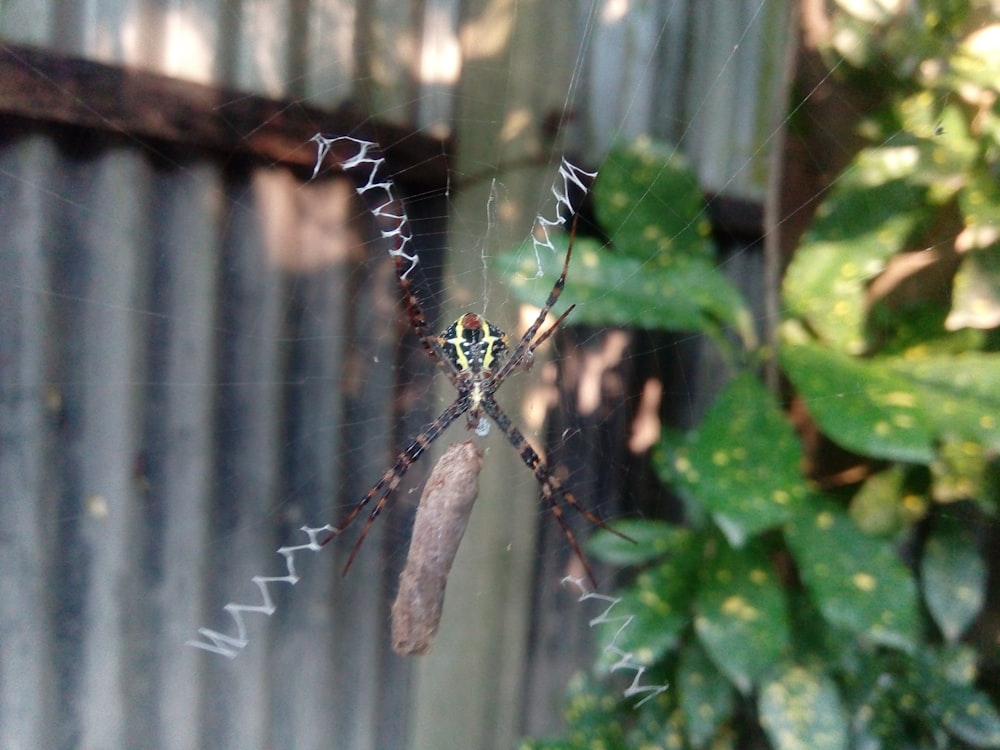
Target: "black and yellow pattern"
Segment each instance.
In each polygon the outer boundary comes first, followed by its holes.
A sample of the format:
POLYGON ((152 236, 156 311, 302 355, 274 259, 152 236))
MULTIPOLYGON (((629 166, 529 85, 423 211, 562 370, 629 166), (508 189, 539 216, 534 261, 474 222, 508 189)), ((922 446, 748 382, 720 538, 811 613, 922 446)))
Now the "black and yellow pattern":
POLYGON ((474 313, 467 313, 457 320, 438 337, 438 342, 445 356, 459 371, 475 377, 492 372, 495 366, 504 360, 509 352, 508 337, 501 329, 474 313))

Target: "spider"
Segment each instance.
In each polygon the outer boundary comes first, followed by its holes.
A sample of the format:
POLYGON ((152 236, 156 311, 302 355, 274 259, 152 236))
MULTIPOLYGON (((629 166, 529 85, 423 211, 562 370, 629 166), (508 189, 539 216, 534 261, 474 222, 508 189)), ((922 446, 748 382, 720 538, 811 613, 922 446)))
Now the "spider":
MULTIPOLYGON (((451 423, 465 413, 469 428, 484 436, 488 430, 487 416, 495 423, 539 482, 543 499, 559 524, 592 583, 597 587, 594 575, 563 515, 562 500, 595 525, 626 539, 630 538, 612 528, 580 504, 570 490, 564 487, 495 400, 495 393, 515 370, 531 368, 534 350, 549 338, 575 307, 571 306, 545 331, 536 336, 563 291, 569 266, 576 228, 574 219, 562 270, 538 316, 512 350, 507 334, 484 317, 472 312, 465 313, 438 335, 428 326, 409 276, 416 258, 405 254, 403 247, 409 238, 405 215, 401 210, 386 212, 386 204, 374 210, 377 218, 389 218, 397 223, 393 231, 383 231, 383 237, 396 237, 396 249, 392 252, 411 327, 429 356, 442 369, 458 393, 454 402, 420 432, 397 457, 394 463, 321 544, 325 544, 346 529, 371 502, 375 503, 344 567, 346 574, 373 524, 408 470, 451 423)), ((375 173, 383 162, 379 160, 374 163, 367 187, 359 188, 361 194, 373 185, 375 173)), ((376 184, 391 197, 390 182, 376 184)), ((352 164, 345 162, 342 166, 349 167, 363 160, 364 153, 352 164)))

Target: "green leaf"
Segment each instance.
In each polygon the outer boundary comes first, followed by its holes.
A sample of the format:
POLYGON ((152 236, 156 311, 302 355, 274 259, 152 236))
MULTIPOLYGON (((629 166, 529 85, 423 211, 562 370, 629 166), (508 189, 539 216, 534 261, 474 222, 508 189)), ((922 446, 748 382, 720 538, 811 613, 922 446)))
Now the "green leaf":
POLYGON ((838 505, 813 496, 810 511, 799 514, 786 525, 786 539, 809 595, 828 622, 881 644, 908 650, 915 649, 918 633, 918 614, 916 585, 912 575, 901 563, 889 542, 865 535, 838 505))
POLYGON ((678 530, 684 532, 675 535, 670 558, 639 575, 635 583, 616 601, 606 603, 593 619, 599 624, 598 639, 602 654, 598 664, 605 674, 617 660, 620 652, 630 652, 636 662, 645 665, 653 664, 678 643, 681 633, 691 621, 691 605, 696 589, 698 571, 701 565, 703 538, 688 531, 678 530))
POLYGON ((965 95, 977 98, 985 95, 971 92, 968 89, 975 85, 981 86, 987 96, 996 94, 997 82, 1000 78, 1000 54, 997 43, 997 24, 993 22, 978 29, 963 39, 956 52, 949 61, 958 83, 962 84, 965 95))
POLYGON ((697 748, 704 746, 714 735, 719 724, 731 716, 733 709, 733 689, 729 682, 716 668, 696 641, 688 645, 681 653, 677 673, 677 684, 680 694, 680 705, 684 718, 684 724, 690 746, 697 748))
POLYGON ((602 689, 590 678, 578 673, 569 683, 569 694, 566 712, 566 720, 570 727, 568 740, 534 740, 523 742, 521 746, 522 750, 584 750, 590 748, 604 750, 625 750, 627 746, 625 740, 625 728, 617 701, 609 699, 602 689))
POLYGON ((877 167, 858 164, 852 179, 842 180, 820 208, 815 222, 795 254, 784 279, 784 299, 790 316, 803 318, 822 339, 841 351, 859 353, 867 348, 864 329, 866 310, 865 297, 868 283, 884 269, 888 260, 903 248, 920 220, 923 190, 902 179, 888 179, 880 170, 891 173, 891 161, 900 157, 886 149, 884 153, 870 151, 858 158, 876 162, 877 167))
POLYGON ((942 721, 949 733, 974 747, 983 748, 1000 748, 1000 717, 986 694, 972 688, 959 686, 951 686, 941 692, 943 707, 942 721))
POLYGON ((981 610, 985 599, 987 577, 985 564, 976 547, 976 541, 968 526, 953 518, 942 515, 937 519, 924 548, 921 567, 921 582, 924 597, 931 615, 948 641, 956 641, 981 610))
POLYGON ((938 720, 949 733, 974 747, 989 748, 1000 748, 1000 717, 988 696, 973 687, 970 679, 961 675, 959 680, 953 679, 956 669, 969 662, 966 650, 927 648, 917 656, 913 677, 922 699, 922 712, 929 718, 938 720))
MULTIPOLYGON (((595 239, 578 237, 575 242, 563 300, 577 305, 568 321, 575 323, 628 326, 650 329, 704 332, 717 337, 726 326, 735 328, 746 343, 752 341, 754 336, 751 318, 741 296, 720 271, 708 261, 681 257, 668 268, 661 268, 651 261, 609 251, 595 239)), ((551 238, 557 253, 542 250, 537 262, 533 252, 522 247, 502 253, 493 260, 494 267, 507 279, 514 295, 521 302, 538 305, 545 300, 561 270, 568 237, 561 235, 551 238)))
POLYGON ((771 746, 777 750, 845 750, 848 746, 848 722, 836 685, 830 677, 823 672, 803 666, 791 665, 781 669, 775 677, 764 684, 760 692, 758 707, 761 723, 770 740, 771 746))
POLYGON ((686 447, 676 451, 664 478, 711 513, 714 521, 734 546, 741 546, 753 535, 784 522, 805 491, 800 471, 801 449, 797 438, 773 396, 751 373, 743 373, 733 379, 710 409, 699 429, 693 432, 686 447))
POLYGON ((605 530, 597 530, 586 544, 587 553, 604 562, 621 566, 632 566, 642 564, 663 556, 677 545, 683 544, 690 535, 689 531, 664 522, 635 519, 624 519, 608 524, 615 530, 629 537, 632 541, 626 540, 615 534, 605 530))
POLYGON ((898 357, 863 360, 812 344, 782 346, 781 362, 807 407, 826 435, 844 447, 872 457, 928 464, 935 458, 934 446, 940 436, 948 435, 983 443, 993 449, 1000 449, 1000 390, 995 386, 1000 380, 1000 355, 968 353, 962 355, 919 358, 898 357))
POLYGON ((939 108, 931 95, 927 90, 904 99, 898 106, 903 128, 907 131, 892 139, 894 144, 904 142, 916 149, 918 156, 911 175, 913 183, 930 187, 929 198, 939 204, 951 199, 966 182, 979 152, 977 137, 970 136, 966 115, 959 106, 951 103, 939 108))
MULTIPOLYGON (((684 730, 683 717, 677 706, 677 691, 672 688, 653 697, 634 712, 631 718, 631 726, 626 738, 628 748, 647 748, 651 750, 663 747, 664 738, 680 738, 684 730)), ((629 699, 633 704, 636 699, 629 699)))
POLYGON ((922 493, 918 494, 907 487, 909 476, 906 467, 896 464, 869 476, 851 500, 849 512, 852 518, 865 534, 888 536, 901 531, 926 515, 929 503, 922 493))
POLYGON ((631 144, 613 148, 602 165, 593 189, 594 206, 599 221, 616 247, 624 254, 655 266, 671 267, 677 260, 698 258, 711 263, 713 251, 709 238, 711 229, 701 189, 694 174, 686 165, 678 149, 671 145, 643 138, 631 144))
POLYGON ((930 466, 932 479, 932 494, 935 501, 944 503, 973 499, 988 508, 995 482, 992 475, 995 451, 989 451, 979 443, 956 438, 950 435, 942 436, 936 447, 936 455, 930 466))
POLYGON ((782 655, 788 646, 789 634, 787 604, 784 592, 776 578, 768 557, 755 544, 738 551, 719 540, 714 558, 707 561, 695 603, 696 610, 695 629, 701 643, 717 667, 744 694, 749 693, 753 686, 782 655))
MULTIPOLYGON (((735 329, 747 349, 756 346, 756 333, 750 312, 737 290, 716 266, 703 196, 694 174, 686 167, 675 148, 644 138, 630 145, 613 148, 600 171, 592 192, 596 213, 606 235, 610 237, 613 249, 604 248, 595 240, 578 236, 574 246, 566 298, 578 304, 572 320, 579 323, 630 326, 652 329, 703 332, 722 343, 725 329, 735 329)), ((539 257, 525 246, 501 254, 492 261, 495 268, 510 281, 514 294, 520 301, 537 305, 549 295, 553 279, 559 275, 568 238, 562 234, 551 238, 557 253, 542 252, 539 257)))
POLYGON ((983 249, 990 247, 997 241, 996 227, 1000 219, 1000 188, 997 184, 995 176, 990 169, 979 168, 970 176, 969 183, 958 195, 960 208, 966 225, 969 229, 961 238, 972 248, 983 249))

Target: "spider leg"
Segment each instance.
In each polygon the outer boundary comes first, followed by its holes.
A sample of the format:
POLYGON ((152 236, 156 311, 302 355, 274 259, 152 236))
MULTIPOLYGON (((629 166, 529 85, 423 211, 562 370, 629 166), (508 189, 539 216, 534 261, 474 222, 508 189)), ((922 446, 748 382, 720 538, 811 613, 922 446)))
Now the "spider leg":
POLYGON ((377 502, 368 517, 343 569, 343 575, 347 573, 370 529, 410 467, 420 458, 430 444, 456 419, 471 408, 469 398, 463 394, 420 433, 413 440, 397 457, 394 463, 339 525, 324 539, 320 542, 320 546, 324 546, 341 533, 352 523, 371 501, 377 498, 377 502))
POLYGON ((400 287, 404 295, 411 328, 418 337, 426 353, 438 364, 455 387, 459 388, 458 371, 450 359, 444 355, 439 342, 439 338, 430 327, 427 322, 412 284, 407 275, 408 267, 404 258, 400 253, 393 255, 400 287))
POLYGON ((544 332, 533 342, 529 348, 529 352, 534 352, 534 350, 548 339, 571 312, 572 312, 576 305, 574 303, 544 332))
POLYGON ((564 287, 570 261, 577 223, 577 216, 574 216, 567 252, 562 270, 537 318, 525 333, 512 353, 493 377, 494 382, 501 383, 524 359, 528 352, 533 352, 536 347, 550 336, 554 329, 568 314, 572 307, 564 313, 548 331, 544 333, 538 342, 533 345, 532 340, 561 294, 564 287))
POLYGON ((485 397, 481 402, 482 407, 504 433, 525 464, 532 470, 541 487, 543 497, 566 536, 574 552, 582 563, 592 584, 597 587, 596 579, 572 531, 564 518, 562 508, 557 500, 561 498, 594 525, 611 532, 622 538, 635 542, 630 537, 608 526, 604 521, 581 505, 574 496, 551 472, 547 465, 527 441, 524 436, 491 397, 485 397))

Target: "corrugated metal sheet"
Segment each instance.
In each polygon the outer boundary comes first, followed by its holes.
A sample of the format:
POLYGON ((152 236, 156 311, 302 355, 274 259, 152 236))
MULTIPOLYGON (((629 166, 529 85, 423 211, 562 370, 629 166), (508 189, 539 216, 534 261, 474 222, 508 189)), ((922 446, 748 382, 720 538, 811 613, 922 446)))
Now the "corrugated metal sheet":
MULTIPOLYGON (((339 576, 347 544, 302 559, 296 588, 277 589, 273 617, 248 616, 250 644, 232 661, 182 645, 200 625, 230 632, 224 603, 257 601, 251 575, 283 575, 279 546, 304 542, 299 526, 330 521, 388 467, 395 449, 430 417, 438 400, 426 397, 428 362, 402 334, 392 264, 347 180, 308 181, 295 163, 136 137, 90 106, 99 126, 73 127, 0 114, 0 748, 300 748, 509 747, 521 730, 542 731, 557 726, 558 674, 589 664, 587 614, 574 610, 574 592, 541 596, 533 633, 563 622, 570 649, 554 656, 529 641, 529 622, 533 583, 534 529, 539 517, 532 479, 501 441, 488 456, 486 472, 501 489, 479 503, 459 558, 437 650, 418 667, 388 651, 388 605, 409 523, 406 511, 381 519, 347 579, 339 576)), ((406 126, 412 133, 455 136, 454 192, 419 175, 419 160, 401 175, 432 291, 442 285, 445 218, 452 213, 448 292, 430 297, 429 316, 436 321, 439 301, 479 306, 482 237, 496 248, 524 235, 552 180, 557 150, 571 148, 595 165, 611 140, 646 132, 679 140, 711 189, 759 197, 773 91, 783 2, 480 2, 455 0, 279 3, 270 0, 138 2, 5 0, 0 7, 0 46, 22 45, 326 109, 406 126), (507 187, 500 225, 485 221, 489 183, 467 182, 475 174, 499 174, 507 187), (543 119, 568 105, 577 112, 573 131, 553 145, 540 134, 543 119), (504 171, 528 156, 537 169, 504 171)), ((37 93, 86 111, 92 101, 41 75, 37 93)), ((211 112, 225 121, 231 97, 211 112)))

